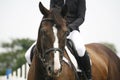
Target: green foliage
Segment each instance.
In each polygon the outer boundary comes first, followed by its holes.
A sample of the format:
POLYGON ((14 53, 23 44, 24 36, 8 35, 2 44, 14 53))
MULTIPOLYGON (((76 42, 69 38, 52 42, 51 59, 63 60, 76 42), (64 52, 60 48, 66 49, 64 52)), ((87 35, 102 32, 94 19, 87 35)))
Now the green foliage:
POLYGON ((115 45, 111 43, 106 42, 102 42, 102 44, 103 44, 114 52, 117 53, 117 51, 115 45))
POLYGON ((6 68, 12 68, 13 71, 22 66, 22 64, 26 63, 25 56, 24 58, 25 53, 29 47, 33 44, 34 40, 28 39, 29 38, 25 39, 13 39, 10 43, 6 42, 2 43, 1 46, 2 48, 6 49, 6 52, 2 53, 0 53, 0 75, 5 75, 6 68))

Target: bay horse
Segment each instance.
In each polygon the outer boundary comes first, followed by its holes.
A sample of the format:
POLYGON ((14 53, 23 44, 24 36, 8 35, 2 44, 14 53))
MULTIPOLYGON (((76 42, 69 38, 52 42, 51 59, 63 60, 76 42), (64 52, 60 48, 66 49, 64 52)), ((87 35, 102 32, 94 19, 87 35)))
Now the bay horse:
MULTIPOLYGON (((31 66, 30 67, 28 75, 28 80, 78 80, 78 76, 77 76, 75 67, 71 64, 75 64, 77 62, 73 63, 72 60, 65 49, 66 45, 66 38, 67 28, 65 18, 66 12, 67 14, 67 9, 65 5, 62 9, 60 9, 54 8, 49 10, 44 7, 40 1, 39 6, 40 10, 43 15, 43 19, 42 20, 39 28, 37 42, 33 50, 34 54, 31 66)), ((92 65, 92 80, 120 80, 120 60, 115 53, 108 48, 103 45, 104 44, 95 43, 91 43, 85 45, 90 57, 92 65)), ((80 80, 84 80, 86 79, 80 78, 80 80)))
POLYGON ((66 39, 67 30, 66 23, 64 18, 66 14, 66 10, 67 8, 65 5, 63 9, 58 8, 54 8, 50 10, 48 10, 43 6, 41 2, 39 4, 39 8, 42 14, 44 15, 40 25, 38 33, 38 37, 37 42, 33 50, 34 55, 33 58, 32 63, 29 70, 28 76, 28 80, 77 80, 75 69, 73 67, 69 57, 68 56, 64 48, 65 47, 66 39))

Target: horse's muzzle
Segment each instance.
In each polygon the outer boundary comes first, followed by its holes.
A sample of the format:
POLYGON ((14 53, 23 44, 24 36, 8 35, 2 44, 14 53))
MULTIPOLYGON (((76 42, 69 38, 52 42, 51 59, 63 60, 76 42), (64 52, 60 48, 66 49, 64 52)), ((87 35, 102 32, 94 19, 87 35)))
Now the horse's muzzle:
POLYGON ((54 70, 54 67, 51 65, 50 64, 47 68, 48 76, 53 77, 59 77, 60 73, 61 75, 62 67, 58 70, 54 70))

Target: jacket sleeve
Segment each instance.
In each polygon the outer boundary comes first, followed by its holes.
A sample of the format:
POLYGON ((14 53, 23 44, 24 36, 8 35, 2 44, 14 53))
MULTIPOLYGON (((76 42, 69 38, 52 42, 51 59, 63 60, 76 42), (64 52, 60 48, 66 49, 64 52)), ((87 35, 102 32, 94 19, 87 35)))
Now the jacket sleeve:
POLYGON ((53 8, 55 5, 55 0, 50 0, 50 8, 53 8))
POLYGON ((75 21, 74 21, 70 24, 67 26, 71 29, 69 30, 77 30, 79 27, 84 21, 86 8, 86 4, 85 0, 77 0, 79 1, 78 8, 77 16, 78 16, 75 21))

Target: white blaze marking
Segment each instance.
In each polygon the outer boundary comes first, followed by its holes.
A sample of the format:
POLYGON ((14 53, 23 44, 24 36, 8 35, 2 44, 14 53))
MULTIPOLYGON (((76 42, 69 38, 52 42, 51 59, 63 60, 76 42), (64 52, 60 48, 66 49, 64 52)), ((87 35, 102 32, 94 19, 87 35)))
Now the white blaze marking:
MULTIPOLYGON (((60 61, 59 57, 60 55, 59 51, 56 51, 54 54, 54 71, 59 70, 61 68, 60 61)), ((59 48, 58 42, 57 31, 57 30, 54 26, 53 29, 54 35, 55 37, 54 48, 59 48)))

